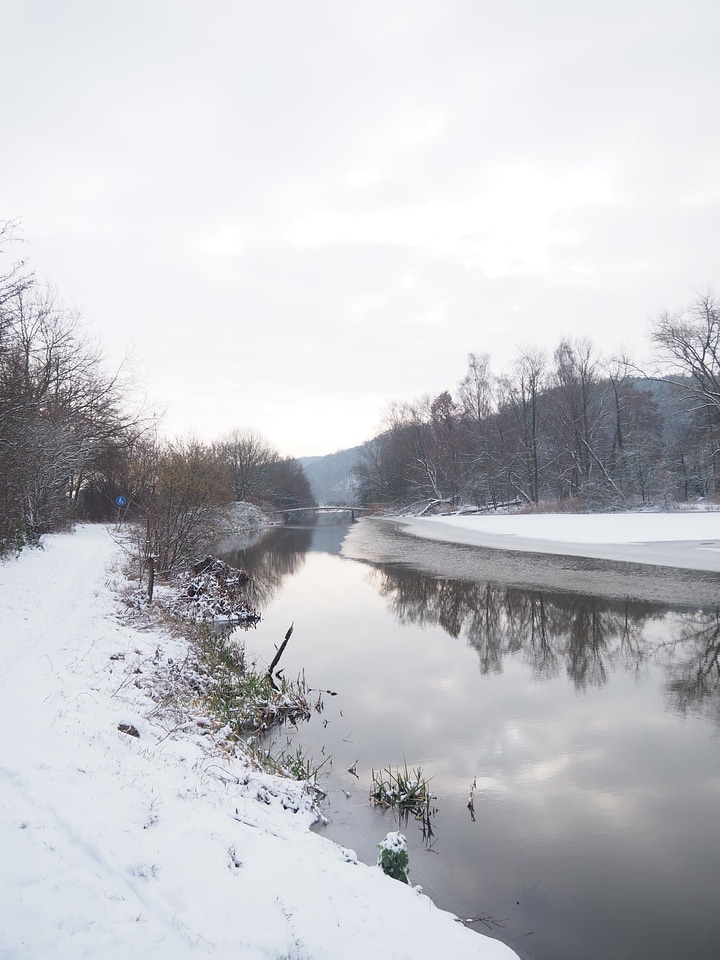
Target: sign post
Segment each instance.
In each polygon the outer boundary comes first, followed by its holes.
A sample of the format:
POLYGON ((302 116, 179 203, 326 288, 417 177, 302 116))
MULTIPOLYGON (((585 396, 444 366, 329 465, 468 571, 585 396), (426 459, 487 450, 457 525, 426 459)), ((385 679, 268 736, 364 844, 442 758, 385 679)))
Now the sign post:
POLYGON ((121 524, 122 520, 121 512, 123 507, 126 507, 127 503, 127 498, 123 495, 118 495, 115 499, 115 503, 118 509, 117 514, 117 527, 119 528, 121 524))

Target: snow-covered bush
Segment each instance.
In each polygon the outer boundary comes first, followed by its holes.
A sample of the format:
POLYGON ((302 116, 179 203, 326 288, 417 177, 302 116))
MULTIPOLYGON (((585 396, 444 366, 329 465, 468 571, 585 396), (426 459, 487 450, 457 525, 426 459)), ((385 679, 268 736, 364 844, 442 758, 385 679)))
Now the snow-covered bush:
POLYGON ((409 862, 406 839, 400 832, 390 832, 378 846, 380 851, 377 863, 385 874, 404 883, 409 884, 409 862))
POLYGON ((245 570, 233 567, 216 557, 209 556, 195 564, 179 578, 187 584, 185 592, 188 611, 191 618, 199 622, 223 622, 238 623, 249 626, 260 621, 260 616, 245 600, 245 590, 250 578, 245 570))

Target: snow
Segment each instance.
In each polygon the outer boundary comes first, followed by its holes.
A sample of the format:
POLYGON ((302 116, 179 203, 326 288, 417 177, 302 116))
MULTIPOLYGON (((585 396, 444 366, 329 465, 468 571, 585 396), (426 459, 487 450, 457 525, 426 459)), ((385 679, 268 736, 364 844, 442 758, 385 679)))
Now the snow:
POLYGON ((700 511, 670 513, 578 514, 453 515, 422 518, 403 518, 399 520, 407 532, 419 537, 509 550, 577 556, 707 571, 720 572, 720 512, 700 511))
POLYGON ((172 724, 151 694, 154 665, 183 659, 183 640, 129 618, 117 595, 124 585, 121 548, 103 526, 79 526, 75 533, 45 537, 42 547, 0 563, 2 600, 0 693, 0 958, 152 958, 220 957, 265 960, 348 960, 374 958, 509 960, 516 955, 505 945, 468 929, 415 890, 384 875, 377 866, 358 863, 354 854, 309 831, 316 814, 304 786, 258 771, 249 760, 225 754, 208 728, 191 720, 172 724))

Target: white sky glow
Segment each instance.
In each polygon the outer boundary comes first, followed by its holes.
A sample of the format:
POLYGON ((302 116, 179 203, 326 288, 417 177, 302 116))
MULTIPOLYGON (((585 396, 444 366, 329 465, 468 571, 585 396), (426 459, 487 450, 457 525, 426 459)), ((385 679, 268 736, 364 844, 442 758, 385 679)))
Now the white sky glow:
POLYGON ((259 429, 283 454, 316 455, 360 443, 378 432, 386 402, 456 388, 470 351, 490 353, 496 373, 507 368, 521 347, 554 348, 561 336, 587 336, 607 355, 627 351, 642 362, 649 354, 649 320, 664 310, 680 309, 716 283, 720 202, 720 65, 715 50, 720 10, 711 0, 587 4, 432 0, 410 5, 398 0, 349 5, 320 0, 259 5, 248 0, 130 0, 115 7, 82 0, 10 0, 5 4, 0 82, 6 92, 0 174, 0 219, 19 219, 32 265, 96 330, 113 364, 132 348, 149 394, 166 410, 165 430, 212 439, 237 426, 259 429))

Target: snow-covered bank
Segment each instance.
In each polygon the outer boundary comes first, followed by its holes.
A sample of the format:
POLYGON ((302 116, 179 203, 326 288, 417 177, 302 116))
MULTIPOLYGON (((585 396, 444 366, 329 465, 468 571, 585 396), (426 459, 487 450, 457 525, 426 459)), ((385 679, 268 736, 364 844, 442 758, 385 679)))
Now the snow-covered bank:
POLYGON ((707 571, 720 572, 720 512, 689 512, 679 513, 471 515, 396 519, 410 534, 430 539, 516 551, 565 555, 707 571))
POLYGON ((185 729, 169 726, 151 693, 156 664, 184 658, 183 640, 123 620, 115 591, 122 582, 119 549, 105 528, 82 526, 74 534, 46 537, 43 548, 0 563, 0 590, 3 598, 0 685, 0 958, 155 958, 214 957, 311 960, 368 958, 436 958, 508 960, 516 955, 504 945, 467 929, 422 896, 309 830, 314 814, 301 785, 258 772, 248 763, 224 755, 194 722, 185 729))

